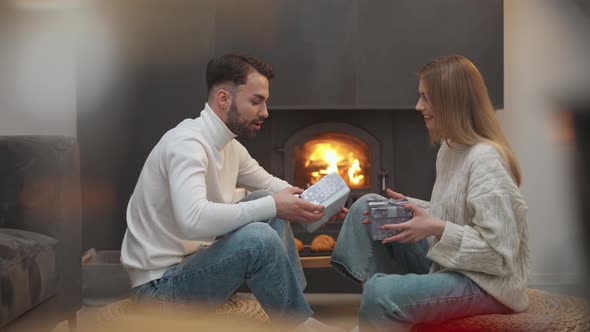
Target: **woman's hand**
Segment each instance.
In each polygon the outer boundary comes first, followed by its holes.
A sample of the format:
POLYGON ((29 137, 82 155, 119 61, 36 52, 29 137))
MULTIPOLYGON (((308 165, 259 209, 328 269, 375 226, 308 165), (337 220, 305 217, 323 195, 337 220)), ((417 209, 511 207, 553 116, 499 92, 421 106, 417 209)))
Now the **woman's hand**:
POLYGON ((389 188, 387 188, 386 191, 387 195, 391 198, 396 199, 405 199, 406 197, 402 194, 398 193, 394 191, 389 188))
MULTIPOLYGON (((387 195, 391 198, 396 199, 402 199, 406 198, 405 196, 392 190, 388 188, 386 190, 387 195)), ((364 224, 369 224, 371 223, 368 217, 361 222, 364 224)), ((363 215, 366 216, 368 216, 368 210, 366 211, 364 211, 363 215)))
MULTIPOLYGON (((369 224, 371 223, 368 217, 362 221, 362 224, 369 224)), ((365 216, 368 216, 368 210, 367 210, 363 212, 364 217, 365 216)))
POLYGON ((404 204, 403 206, 414 211, 414 216, 412 219, 402 223, 396 224, 387 224, 381 227, 382 229, 393 230, 397 230, 398 234, 388 238, 384 239, 382 243, 388 243, 392 242, 407 243, 416 242, 433 235, 440 239, 444 231, 446 225, 446 221, 443 221, 429 214, 425 209, 418 207, 413 204, 404 204))

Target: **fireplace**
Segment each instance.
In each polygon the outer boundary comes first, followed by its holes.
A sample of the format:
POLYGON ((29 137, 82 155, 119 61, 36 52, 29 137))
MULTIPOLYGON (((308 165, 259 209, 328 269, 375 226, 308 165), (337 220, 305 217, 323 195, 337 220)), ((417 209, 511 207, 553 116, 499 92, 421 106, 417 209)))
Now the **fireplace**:
POLYGON ((303 127, 286 140, 283 148, 284 160, 285 179, 290 183, 304 189, 315 183, 325 175, 335 171, 346 181, 351 191, 348 206, 359 197, 368 192, 376 192, 380 190, 379 185, 386 173, 380 167, 381 142, 365 130, 347 123, 337 122, 326 122, 303 127))
MULTIPOLYGON (((381 192, 380 184, 385 182, 386 171, 381 168, 380 156, 381 152, 381 142, 368 131, 360 127, 348 123, 331 121, 303 126, 284 141, 284 145, 278 148, 284 156, 284 178, 290 183, 304 189, 317 182, 324 176, 332 172, 336 172, 344 179, 351 191, 345 206, 350 207, 358 198, 370 192, 377 193, 381 192)), ((328 234, 336 239, 343 221, 339 220, 332 224, 327 224, 314 232, 308 233, 298 224, 293 225, 294 234, 306 245, 310 245, 314 237, 320 234, 328 234)), ((330 255, 330 252, 318 253, 312 253, 307 249, 302 252, 302 255, 330 255)))
MULTIPOLYGON (((417 112, 407 109, 352 109, 328 107, 315 109, 270 109, 270 116, 255 139, 242 141, 252 156, 270 173, 304 189, 317 181, 328 171, 337 171, 348 184, 351 190, 346 206, 350 207, 357 199, 368 193, 384 194, 385 188, 390 187, 410 196, 428 199, 435 177, 434 166, 437 151, 428 144, 428 135, 422 119, 417 112)), ((362 291, 359 287, 330 268, 306 269, 309 292, 341 292, 362 291)), ((297 223, 292 223, 294 235, 307 245, 319 234, 328 234, 337 239, 342 224, 341 220, 309 233, 297 223)), ((330 255, 330 252, 312 253, 307 250, 303 255, 330 255)))
POLYGON ((294 171, 293 169, 294 177, 293 183, 297 186, 302 187, 308 187, 316 183, 324 176, 333 172, 338 173, 344 180, 350 188, 357 189, 364 189, 368 188, 370 181, 370 174, 371 165, 369 160, 370 156, 369 145, 355 136, 345 133, 328 131, 320 134, 301 144, 295 146, 293 157, 294 171))

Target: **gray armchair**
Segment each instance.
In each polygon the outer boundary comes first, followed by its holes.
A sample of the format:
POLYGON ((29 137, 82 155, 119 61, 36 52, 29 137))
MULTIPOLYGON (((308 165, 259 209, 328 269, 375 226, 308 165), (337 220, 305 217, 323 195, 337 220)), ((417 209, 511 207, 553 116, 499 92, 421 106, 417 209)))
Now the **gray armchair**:
POLYGON ((69 320, 71 330, 76 324, 76 313, 81 306, 81 213, 78 147, 75 138, 59 136, 1 136, 0 141, 0 331, 31 331, 50 330, 60 321, 69 320))

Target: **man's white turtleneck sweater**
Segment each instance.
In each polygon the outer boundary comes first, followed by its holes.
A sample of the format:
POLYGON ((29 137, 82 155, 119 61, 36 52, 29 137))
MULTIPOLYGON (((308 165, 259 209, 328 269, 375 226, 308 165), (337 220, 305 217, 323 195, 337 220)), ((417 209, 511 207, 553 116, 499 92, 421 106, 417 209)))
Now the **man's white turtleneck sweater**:
POLYGON ((199 118, 185 120, 164 135, 150 153, 144 165, 127 208, 127 230, 122 244, 121 261, 128 272, 133 287, 160 278, 169 267, 180 262, 184 257, 211 243, 215 238, 252 222, 265 220, 276 216, 276 205, 271 195, 256 200, 232 204, 232 199, 237 185, 250 190, 265 190, 276 192, 288 187, 288 183, 269 174, 251 157, 243 145, 236 140, 234 135, 207 104, 199 118))

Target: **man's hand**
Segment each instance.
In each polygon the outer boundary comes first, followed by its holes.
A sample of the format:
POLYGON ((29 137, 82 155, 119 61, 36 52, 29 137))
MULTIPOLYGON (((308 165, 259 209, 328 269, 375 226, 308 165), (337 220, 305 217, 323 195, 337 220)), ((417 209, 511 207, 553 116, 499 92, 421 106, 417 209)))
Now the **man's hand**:
POLYGON ((406 243, 417 242, 429 236, 433 235, 440 239, 444 231, 446 224, 447 223, 431 215, 424 209, 411 204, 404 204, 403 206, 414 211, 414 216, 412 219, 402 223, 396 224, 387 224, 380 227, 383 229, 400 231, 399 233, 383 240, 383 244, 393 242, 406 243))
POLYGON ((277 213, 277 217, 290 221, 297 221, 307 223, 318 221, 325 215, 324 206, 314 204, 299 197, 299 196, 303 191, 303 189, 295 187, 289 187, 272 195, 275 201, 277 213))
POLYGON ((345 218, 348 212, 348 209, 345 207, 343 207, 340 212, 331 217, 328 222, 331 223, 333 223, 337 221, 337 220, 341 220, 345 218))
POLYGON ((321 228, 325 228, 328 223, 335 223, 339 220, 343 220, 346 216, 348 212, 348 209, 345 207, 343 207, 340 212, 331 217, 328 221, 320 226, 321 228))

